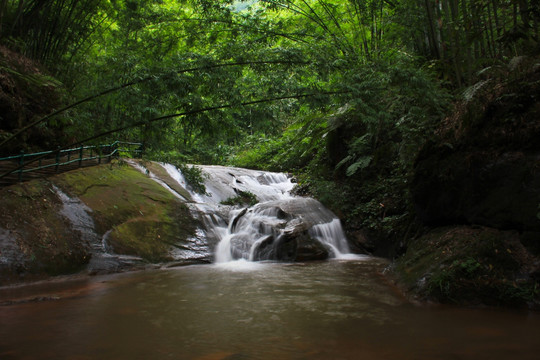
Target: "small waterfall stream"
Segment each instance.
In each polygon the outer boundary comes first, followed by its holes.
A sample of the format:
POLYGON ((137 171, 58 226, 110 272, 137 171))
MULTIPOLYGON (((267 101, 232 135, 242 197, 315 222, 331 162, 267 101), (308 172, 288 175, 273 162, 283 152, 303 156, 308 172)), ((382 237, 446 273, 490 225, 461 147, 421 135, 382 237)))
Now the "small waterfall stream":
POLYGON ((79 232, 84 242, 88 244, 91 256, 87 269, 90 274, 117 272, 124 268, 132 267, 142 263, 142 259, 136 256, 115 254, 111 252, 107 243, 107 239, 111 231, 111 229, 100 236, 96 233, 94 221, 91 215, 92 210, 79 199, 70 197, 53 184, 53 189, 62 203, 62 207, 60 214, 69 221, 73 229, 79 232))
POLYGON ((170 176, 189 191, 193 201, 190 205, 204 224, 204 233, 209 242, 215 242, 215 262, 224 263, 236 260, 258 261, 265 260, 290 261, 318 260, 333 257, 340 258, 353 257, 339 220, 333 213, 316 200, 290 195, 294 185, 285 174, 218 166, 198 166, 205 176, 206 194, 198 194, 190 189, 184 177, 177 168, 169 164, 162 164, 170 176), (224 205, 224 203, 243 194, 250 194, 258 199, 257 205, 224 205))

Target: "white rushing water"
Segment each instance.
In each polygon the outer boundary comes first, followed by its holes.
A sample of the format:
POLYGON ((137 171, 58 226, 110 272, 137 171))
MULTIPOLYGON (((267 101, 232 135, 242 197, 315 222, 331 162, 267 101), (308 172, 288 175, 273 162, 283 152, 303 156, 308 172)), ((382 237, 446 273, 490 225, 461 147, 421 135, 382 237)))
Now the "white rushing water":
POLYGON ((209 241, 213 240, 216 244, 215 249, 215 263, 224 264, 236 261, 236 266, 241 268, 253 266, 246 262, 261 260, 281 260, 290 261, 299 260, 307 255, 315 258, 328 256, 340 259, 356 257, 350 253, 350 249, 339 219, 316 200, 290 195, 294 185, 286 174, 218 166, 199 166, 205 177, 206 194, 200 194, 191 190, 185 178, 177 168, 169 164, 162 164, 170 176, 189 191, 193 201, 190 205, 198 214, 204 226, 203 230, 209 241), (259 202, 253 206, 229 206, 221 203, 247 193, 254 195, 259 202))

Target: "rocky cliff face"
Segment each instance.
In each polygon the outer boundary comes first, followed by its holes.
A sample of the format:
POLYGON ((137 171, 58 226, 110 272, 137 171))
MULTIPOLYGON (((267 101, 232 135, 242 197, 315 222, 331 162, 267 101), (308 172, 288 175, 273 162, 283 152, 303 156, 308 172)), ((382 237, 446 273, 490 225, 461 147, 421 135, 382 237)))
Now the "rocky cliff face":
POLYGON ((433 229, 431 233, 410 243, 407 253, 399 264, 400 270, 409 277, 408 285, 423 295, 445 301, 466 302, 484 302, 489 296, 493 303, 538 303, 540 270, 540 64, 522 76, 500 83, 486 81, 481 92, 457 108, 456 114, 441 127, 437 136, 424 147, 417 160, 411 188, 412 197, 420 220, 433 229), (422 253, 421 248, 432 248, 432 253, 422 253))
POLYGON ((494 99, 488 99, 483 109, 472 106, 461 115, 459 125, 462 129, 449 131, 438 139, 429 143, 422 151, 417 160, 412 190, 418 213, 425 223, 431 225, 440 225, 461 223, 470 224, 479 224, 499 229, 514 229, 523 233, 536 232, 540 241, 540 145, 540 69, 525 79, 516 80, 494 99))

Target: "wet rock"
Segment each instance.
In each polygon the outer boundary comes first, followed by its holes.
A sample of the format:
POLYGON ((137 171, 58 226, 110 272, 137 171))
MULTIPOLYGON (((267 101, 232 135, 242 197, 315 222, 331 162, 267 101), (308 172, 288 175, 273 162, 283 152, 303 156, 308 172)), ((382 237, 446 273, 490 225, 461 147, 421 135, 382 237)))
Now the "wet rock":
POLYGON ((296 237, 297 247, 295 261, 307 261, 324 260, 328 258, 330 254, 328 248, 319 241, 313 238, 306 233, 304 233, 296 237))
POLYGON ((231 226, 231 230, 232 228, 233 232, 236 226, 236 225, 241 217, 245 215, 248 209, 249 208, 244 208, 233 220, 231 226))
POLYGON ((272 259, 274 255, 273 256, 274 250, 274 243, 275 239, 273 235, 268 235, 261 240, 256 243, 253 247, 253 255, 254 253, 253 260, 255 261, 259 261, 263 260, 272 259))
POLYGON ((456 115, 446 120, 447 124, 439 129, 437 136, 424 146, 416 161, 411 189, 412 197, 420 220, 433 229, 430 233, 410 241, 406 254, 399 260, 397 269, 404 283, 408 283, 414 293, 444 302, 522 306, 538 307, 540 303, 538 288, 538 256, 540 252, 540 140, 540 70, 536 69, 523 78, 501 84, 469 103, 462 105, 456 115))
POLYGON ((357 230, 349 234, 349 239, 352 246, 360 251, 369 253, 373 253, 376 248, 377 244, 369 237, 365 231, 361 230, 357 230))
POLYGON ((506 83, 504 88, 491 90, 501 92, 496 96, 490 94, 465 106, 452 121, 452 130, 441 130, 439 136, 424 146, 417 159, 411 189, 417 212, 424 223, 433 226, 460 224, 478 224, 504 230, 513 229, 522 232, 540 232, 540 140, 540 71, 536 70, 517 81, 506 83))
POLYGON ((27 263, 29 260, 21 250, 14 235, 9 231, 0 227, 0 276, 8 276, 22 272, 28 265, 27 263))
MULTIPOLYGON (((299 261, 320 260, 328 258, 329 254, 328 248, 315 238, 309 234, 309 230, 313 225, 300 218, 294 218, 286 223, 283 229, 272 229, 273 235, 269 235, 258 241, 253 247, 253 260, 257 261, 264 260, 291 261, 299 261)), ((249 242, 245 241, 246 248, 251 249, 249 242)))

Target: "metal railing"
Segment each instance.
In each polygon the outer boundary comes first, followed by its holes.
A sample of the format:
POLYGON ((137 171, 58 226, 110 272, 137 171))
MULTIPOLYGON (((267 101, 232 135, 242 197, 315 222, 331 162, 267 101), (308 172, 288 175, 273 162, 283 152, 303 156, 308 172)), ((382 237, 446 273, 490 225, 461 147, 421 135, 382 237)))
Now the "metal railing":
POLYGON ((141 157, 143 152, 143 143, 115 141, 114 143, 106 145, 80 146, 76 148, 60 150, 56 150, 27 154, 23 152, 17 155, 0 158, 0 164, 2 168, 0 171, 0 180, 10 176, 13 183, 13 175, 16 175, 19 182, 22 182, 25 174, 34 173, 50 173, 52 172, 59 173, 62 167, 69 167, 67 170, 74 168, 91 165, 96 165, 106 161, 110 162, 112 158, 117 158, 126 156, 137 157, 141 157))

